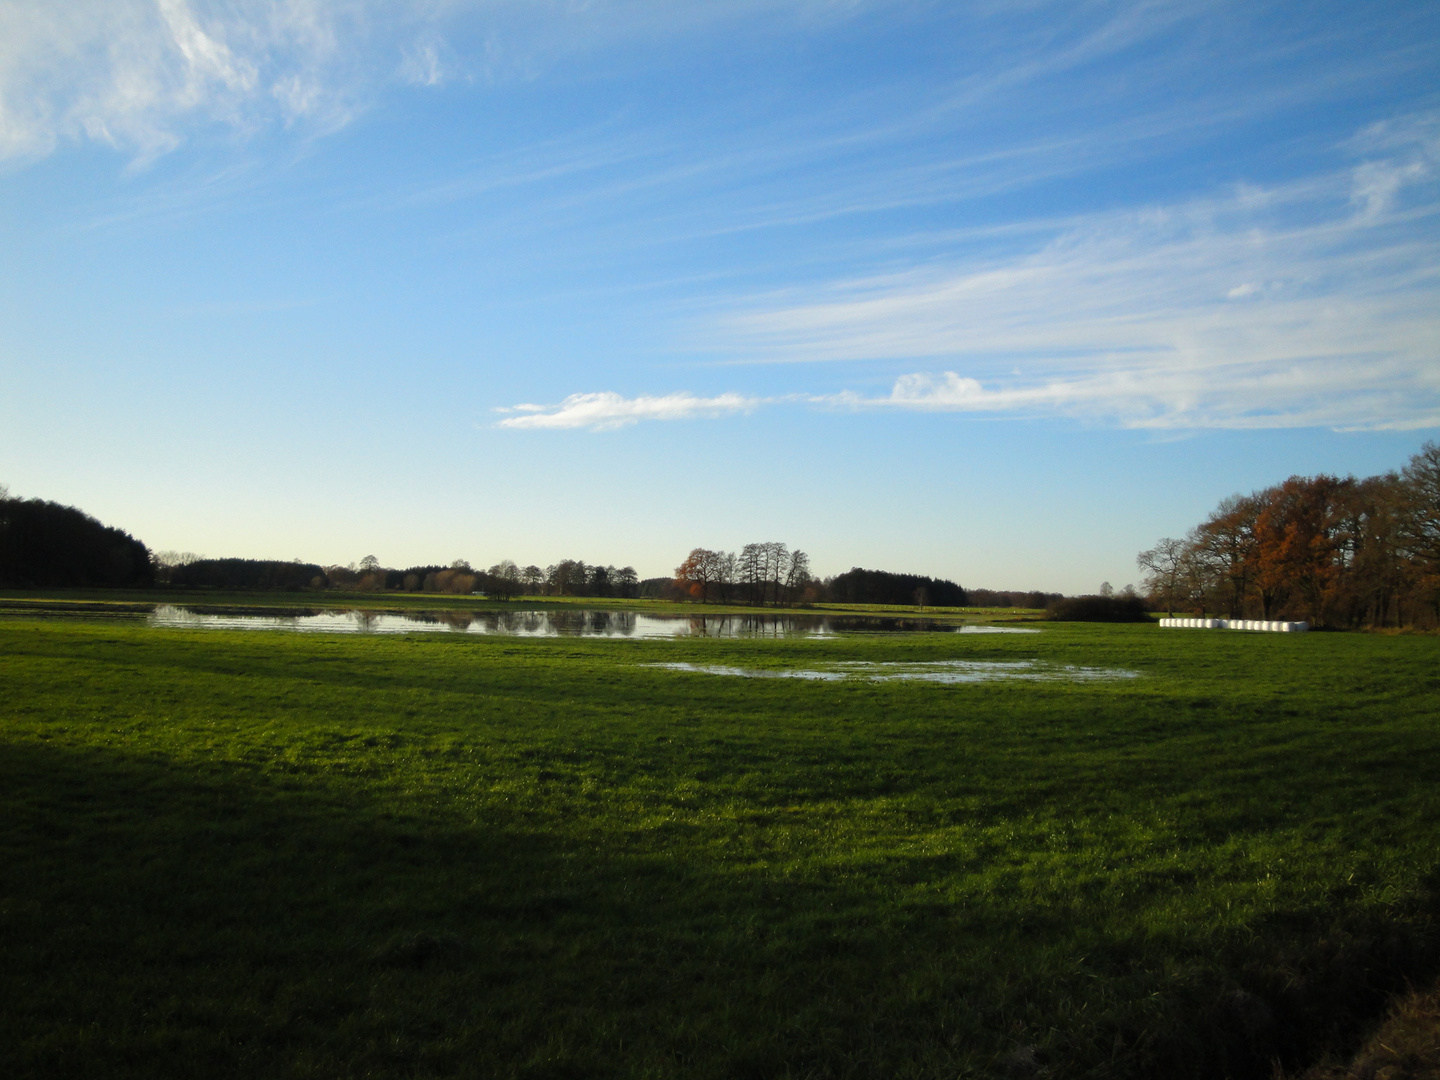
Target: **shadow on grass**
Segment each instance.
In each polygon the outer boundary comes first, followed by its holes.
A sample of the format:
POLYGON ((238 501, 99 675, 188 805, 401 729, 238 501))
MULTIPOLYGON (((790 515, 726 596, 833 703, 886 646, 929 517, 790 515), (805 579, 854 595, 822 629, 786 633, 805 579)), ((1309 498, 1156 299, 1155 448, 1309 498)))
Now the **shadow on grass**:
POLYGON ((931 1077, 964 1075, 1264 1077, 1275 1058, 1292 1067, 1354 1038, 1402 981, 1435 971, 1430 901, 1378 919, 1277 920, 1245 941, 1217 942, 1207 956, 1152 942, 1106 940, 1102 928, 1069 925, 1061 913, 914 903, 896 905, 848 878, 792 880, 696 858, 639 855, 537 831, 521 814, 495 811, 479 826, 416 799, 394 805, 342 778, 298 780, 237 765, 191 766, 104 750, 0 744, 0 795, 4 809, 0 917, 0 1073, 21 1076, 931 1077))

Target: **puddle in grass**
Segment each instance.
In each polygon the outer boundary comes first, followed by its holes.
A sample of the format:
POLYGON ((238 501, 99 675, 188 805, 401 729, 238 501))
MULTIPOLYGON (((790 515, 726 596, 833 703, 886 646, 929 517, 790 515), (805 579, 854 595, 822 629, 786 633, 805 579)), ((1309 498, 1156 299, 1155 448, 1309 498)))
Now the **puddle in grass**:
POLYGON ((826 663, 807 669, 765 669, 677 662, 640 665, 673 671, 734 677, 772 679, 797 679, 821 681, 859 680, 876 682, 891 681, 916 681, 952 684, 998 681, 1095 682, 1137 678, 1138 672, 1119 669, 1052 664, 1037 660, 1017 661, 990 661, 946 660, 925 662, 871 662, 861 661, 826 663))
POLYGON ((706 615, 658 615, 605 610, 380 612, 361 610, 296 609, 287 611, 159 605, 146 618, 147 625, 167 628, 270 629, 303 632, 389 634, 434 631, 526 637, 572 636, 643 638, 705 637, 726 638, 781 637, 825 637, 851 632, 1039 633, 1038 629, 1000 626, 960 626, 919 617, 782 614, 706 615))

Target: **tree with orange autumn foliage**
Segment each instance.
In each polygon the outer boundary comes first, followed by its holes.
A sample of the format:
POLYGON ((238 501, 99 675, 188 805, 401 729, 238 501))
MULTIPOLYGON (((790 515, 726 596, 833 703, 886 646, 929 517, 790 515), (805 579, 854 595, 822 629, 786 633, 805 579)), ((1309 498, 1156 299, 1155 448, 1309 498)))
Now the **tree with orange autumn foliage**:
POLYGON ((1440 625, 1440 446, 1427 442, 1402 471, 1369 477, 1295 476, 1271 488, 1227 498, 1182 541, 1170 540, 1140 555, 1153 605, 1164 610, 1175 604, 1201 615, 1213 610, 1233 617, 1304 618, 1320 626, 1440 625))
POLYGON ((1323 623, 1328 603, 1333 596, 1340 574, 1336 534, 1338 501, 1355 482, 1323 475, 1311 478, 1294 476, 1269 491, 1255 522, 1255 574, 1257 587, 1261 592, 1265 618, 1271 618, 1270 606, 1278 599, 1297 594, 1311 623, 1323 623))
POLYGON ((675 571, 675 584, 693 598, 705 603, 709 601, 711 592, 720 570, 720 562, 724 557, 722 553, 702 548, 694 548, 675 571))

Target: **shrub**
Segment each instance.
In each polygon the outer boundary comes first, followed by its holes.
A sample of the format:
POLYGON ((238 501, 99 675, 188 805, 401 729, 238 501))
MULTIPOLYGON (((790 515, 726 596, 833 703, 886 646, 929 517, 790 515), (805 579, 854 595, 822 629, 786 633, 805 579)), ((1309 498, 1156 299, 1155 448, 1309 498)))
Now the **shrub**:
POLYGON ((1046 610, 1046 619, 1058 621, 1115 622, 1141 622, 1150 620, 1144 602, 1140 597, 1090 595, 1086 596, 1064 598, 1050 604, 1046 610))

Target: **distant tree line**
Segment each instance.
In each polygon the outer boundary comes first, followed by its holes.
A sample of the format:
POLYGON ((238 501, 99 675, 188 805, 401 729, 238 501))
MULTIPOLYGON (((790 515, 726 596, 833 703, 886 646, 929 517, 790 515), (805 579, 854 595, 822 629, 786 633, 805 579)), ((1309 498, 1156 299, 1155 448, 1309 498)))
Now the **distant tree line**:
POLYGON ((956 607, 974 605, 1039 608, 1059 599, 1059 594, 966 589, 947 579, 858 568, 825 580, 814 578, 806 552, 775 541, 746 544, 738 553, 694 548, 671 576, 639 580, 635 569, 568 559, 543 567, 504 560, 482 570, 463 560, 398 568, 384 567, 373 554, 347 566, 291 560, 208 558, 188 552, 162 551, 152 555, 144 544, 120 530, 108 527, 76 509, 34 499, 12 499, 0 484, 0 587, 166 586, 171 588, 225 591, 345 590, 359 593, 402 592, 465 595, 480 593, 499 599, 532 596, 675 599, 767 606, 828 602, 896 606, 956 607))
POLYGON ((826 582, 829 600, 836 603, 861 604, 965 607, 972 603, 966 590, 953 581, 925 576, 853 568, 826 582))
POLYGON ((217 559, 192 558, 180 564, 172 564, 165 560, 170 553, 161 553, 157 558, 156 577, 158 583, 175 587, 249 591, 289 591, 327 587, 329 580, 325 570, 320 565, 295 562, 233 558, 217 559))
POLYGON ((966 589, 970 606, 980 607, 1013 608, 1044 608, 1063 599, 1064 594, 1037 590, 995 590, 978 588, 966 589))
POLYGON ((397 591, 465 595, 480 593, 506 600, 521 595, 587 596, 624 598, 638 596, 638 579, 634 568, 587 564, 580 560, 564 560, 543 569, 534 565, 522 568, 509 559, 482 570, 474 568, 465 560, 456 560, 448 566, 429 564, 400 569, 383 567, 375 556, 367 556, 357 564, 324 566, 297 561, 233 559, 209 559, 187 553, 161 552, 156 556, 157 582, 175 587, 226 590, 340 590, 370 593, 397 591))
POLYGON ((52 587, 120 587, 149 585, 154 578, 150 552, 143 543, 120 529, 107 526, 76 508, 37 499, 11 499, 6 488, 0 484, 0 586, 15 588, 52 587))
POLYGON ((585 564, 582 560, 567 560, 542 568, 534 565, 525 567, 522 573, 522 581, 527 592, 534 595, 565 595, 590 597, 635 598, 639 595, 637 573, 633 566, 616 567, 612 565, 585 564))
POLYGON ((1440 623, 1440 445, 1428 441, 1401 471, 1368 477, 1297 476, 1253 494, 1230 496, 1183 538, 1165 538, 1138 556, 1153 609, 1269 619, 1303 618, 1318 626, 1434 626, 1440 623))
POLYGON ((637 573, 631 565, 618 568, 613 565, 587 564, 582 560, 566 559, 543 568, 534 564, 521 567, 511 560, 505 560, 493 566, 481 576, 481 588, 492 597, 510 599, 520 595, 597 597, 606 598, 636 598, 639 594, 637 573))
POLYGON ((644 579, 638 583, 637 592, 640 599, 657 599, 676 600, 687 599, 686 595, 677 586, 675 580, 672 576, 664 576, 644 579))

